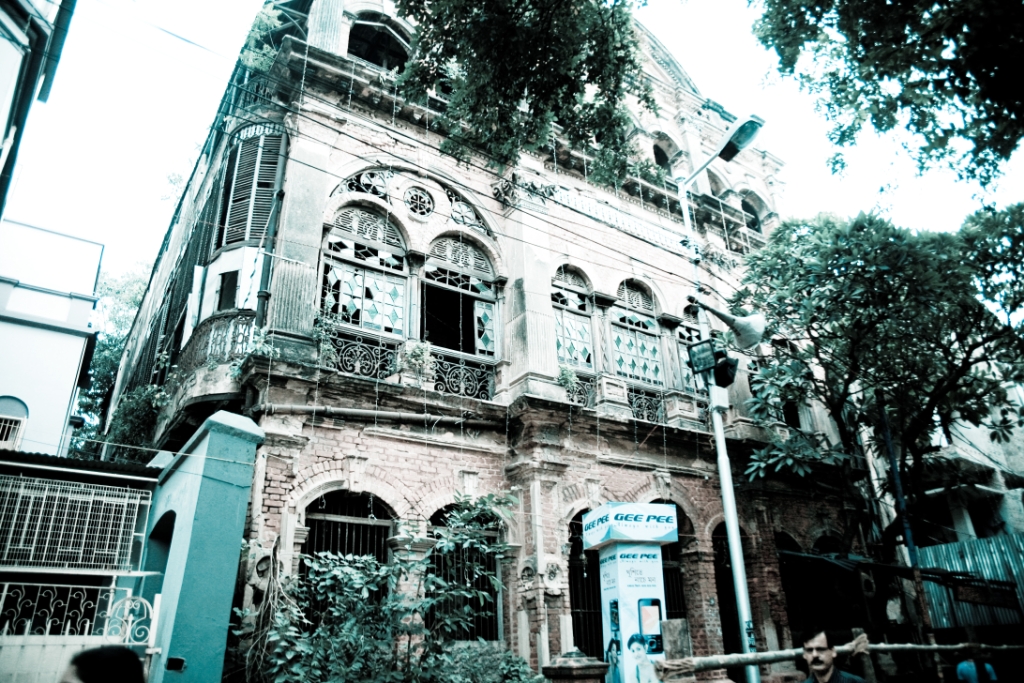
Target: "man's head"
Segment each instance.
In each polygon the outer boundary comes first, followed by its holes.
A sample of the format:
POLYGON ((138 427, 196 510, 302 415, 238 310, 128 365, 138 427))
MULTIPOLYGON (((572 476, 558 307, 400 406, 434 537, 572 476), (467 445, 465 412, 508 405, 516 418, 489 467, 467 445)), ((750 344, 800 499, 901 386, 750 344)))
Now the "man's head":
POLYGON ((832 670, 836 653, 834 646, 829 640, 828 636, 824 629, 812 629, 806 630, 802 636, 803 655, 812 675, 827 676, 832 670))

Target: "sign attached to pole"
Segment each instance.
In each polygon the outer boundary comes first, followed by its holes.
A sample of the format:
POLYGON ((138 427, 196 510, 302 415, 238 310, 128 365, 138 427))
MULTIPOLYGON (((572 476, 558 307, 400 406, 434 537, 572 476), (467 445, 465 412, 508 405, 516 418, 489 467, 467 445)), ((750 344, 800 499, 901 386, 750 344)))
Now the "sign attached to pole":
POLYGON ((583 517, 583 542, 586 549, 599 548, 605 662, 610 664, 605 683, 659 683, 652 662, 665 659, 661 629, 665 602, 661 545, 675 542, 678 537, 675 505, 610 502, 583 517))

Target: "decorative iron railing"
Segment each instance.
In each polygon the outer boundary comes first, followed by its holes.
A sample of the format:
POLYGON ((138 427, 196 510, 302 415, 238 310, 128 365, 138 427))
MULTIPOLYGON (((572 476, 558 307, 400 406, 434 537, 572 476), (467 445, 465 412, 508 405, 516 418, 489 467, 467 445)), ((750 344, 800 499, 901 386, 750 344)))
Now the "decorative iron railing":
POLYGON ((569 402, 582 407, 592 408, 594 406, 596 393, 596 378, 577 375, 577 382, 566 390, 569 402))
POLYGON ((665 410, 663 397, 660 393, 648 391, 630 386, 627 390, 627 397, 634 419, 657 423, 665 422, 665 410))
POLYGON ((237 86, 236 95, 236 107, 243 109, 253 106, 270 106, 272 102, 273 91, 269 75, 249 75, 246 80, 237 86))
POLYGON ((204 365, 215 364, 226 364, 244 357, 249 348, 253 333, 255 312, 251 311, 236 311, 231 313, 217 314, 202 321, 193 332, 175 364, 180 372, 189 373, 204 365))
POLYGON ((104 636, 112 643, 128 645, 148 644, 154 627, 156 615, 152 605, 145 599, 131 594, 128 589, 113 587, 19 583, 1 583, 0 588, 0 636, 104 636))
POLYGON ((438 347, 432 347, 433 363, 433 388, 439 392, 485 400, 489 400, 493 395, 494 369, 492 364, 469 359, 457 354, 439 352, 438 347))
POLYGON ((386 341, 380 338, 366 337, 348 332, 339 327, 328 334, 320 349, 320 365, 325 368, 349 374, 382 380, 396 372, 399 343, 395 341, 386 341))
POLYGON ((88 569, 125 572, 131 570, 139 552, 152 494, 144 490, 33 478, 0 475, 0 568, 88 569))

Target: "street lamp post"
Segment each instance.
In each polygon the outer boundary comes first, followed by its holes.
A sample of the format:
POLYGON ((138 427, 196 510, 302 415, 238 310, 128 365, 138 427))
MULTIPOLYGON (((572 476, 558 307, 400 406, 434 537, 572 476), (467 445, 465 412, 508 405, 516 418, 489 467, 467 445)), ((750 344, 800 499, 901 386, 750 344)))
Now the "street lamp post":
MULTIPOLYGON (((742 351, 758 344, 764 329, 764 319, 760 314, 739 319, 701 304, 691 297, 691 301, 699 306, 702 342, 691 348, 691 363, 696 374, 704 373, 709 390, 723 508, 740 631, 741 649, 743 653, 756 652, 756 644, 746 576, 730 461, 727 453, 722 414, 729 408, 728 389, 709 380, 716 361, 704 308, 719 317, 736 332, 736 345, 742 351)), ((750 145, 765 122, 757 116, 750 116, 737 122, 721 139, 714 154, 710 155, 689 177, 677 179, 681 206, 688 233, 693 233, 687 199, 687 189, 717 156, 728 162, 740 151, 750 145)), ((745 667, 746 683, 760 683, 759 669, 755 664, 745 667)))

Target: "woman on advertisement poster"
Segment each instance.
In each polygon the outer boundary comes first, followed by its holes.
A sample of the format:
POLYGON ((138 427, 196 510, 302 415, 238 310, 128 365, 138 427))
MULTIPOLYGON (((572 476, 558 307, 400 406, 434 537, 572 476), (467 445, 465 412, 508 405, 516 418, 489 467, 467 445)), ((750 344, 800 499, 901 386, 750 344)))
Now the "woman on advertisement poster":
POLYGON ((631 659, 626 668, 627 675, 625 683, 659 683, 654 666, 648 656, 646 638, 637 632, 629 638, 627 645, 631 659))
POLYGON ((609 666, 605 677, 606 683, 622 683, 620 676, 620 663, 621 651, 619 639, 613 638, 608 644, 605 655, 605 660, 609 666))

